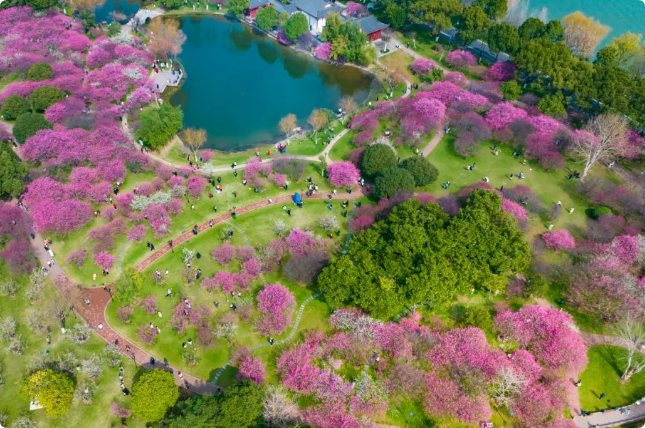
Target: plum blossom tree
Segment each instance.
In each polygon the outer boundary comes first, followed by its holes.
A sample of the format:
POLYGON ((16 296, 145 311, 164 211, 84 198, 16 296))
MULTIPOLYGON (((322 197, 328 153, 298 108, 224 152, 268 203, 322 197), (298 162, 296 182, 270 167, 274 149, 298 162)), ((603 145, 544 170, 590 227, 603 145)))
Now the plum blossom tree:
POLYGON ((509 102, 503 102, 493 106, 486 115, 486 120, 492 129, 499 130, 506 127, 515 121, 523 119, 527 117, 527 112, 514 106, 509 102))
POLYGON ((330 42, 326 42, 317 46, 315 50, 315 57, 321 60, 326 60, 330 57, 331 53, 331 44, 330 42))
POLYGON ((206 179, 200 176, 195 175, 190 177, 187 182, 187 188, 192 198, 199 198, 205 189, 207 184, 206 179))
POLYGON ((360 172, 355 166, 355 165, 348 161, 344 161, 342 162, 334 162, 327 167, 327 170, 331 184, 337 187, 354 187, 356 184, 360 176, 360 172))
POLYGON ((411 67, 413 71, 421 75, 425 75, 429 73, 435 66, 434 62, 430 60, 423 58, 419 58, 412 63, 411 67))
POLYGON ((217 260, 219 264, 226 265, 232 260, 236 257, 237 251, 235 247, 227 243, 223 244, 223 245, 212 250, 211 254, 213 258, 217 260))
POLYGON ((278 284, 266 285, 259 293, 257 297, 258 305, 258 310, 263 314, 262 318, 258 321, 257 326, 261 333, 266 336, 269 336, 282 333, 290 323, 291 319, 291 311, 295 303, 294 297, 288 289, 278 284))
POLYGON ((552 232, 547 232, 542 234, 542 237, 547 247, 555 251, 565 250, 569 250, 575 248, 575 240, 568 230, 564 229, 556 230, 552 232))
POLYGON ((468 51, 462 50, 456 50, 447 55, 446 60, 452 67, 462 68, 476 65, 477 61, 474 55, 468 51))
POLYGON ((98 267, 105 271, 109 271, 116 259, 115 257, 106 252, 102 252, 94 255, 94 260, 98 267))
POLYGON ((85 261, 87 257, 87 251, 84 249, 78 249, 71 252, 67 255, 66 262, 70 264, 72 264, 79 268, 81 268, 85 261))
POLYGON ((490 80, 497 81, 508 81, 513 79, 515 71, 518 70, 514 63, 501 61, 497 62, 487 69, 486 74, 486 78, 490 80))
POLYGON ((290 233, 285 240, 289 251, 291 254, 299 256, 305 256, 316 248, 316 240, 308 234, 296 228, 294 228, 290 233))
POLYGON ((263 384, 266 378, 266 371, 264 365, 259 357, 253 357, 247 348, 238 348, 233 355, 231 359, 232 363, 238 366, 237 380, 244 381, 249 380, 261 385, 263 384))

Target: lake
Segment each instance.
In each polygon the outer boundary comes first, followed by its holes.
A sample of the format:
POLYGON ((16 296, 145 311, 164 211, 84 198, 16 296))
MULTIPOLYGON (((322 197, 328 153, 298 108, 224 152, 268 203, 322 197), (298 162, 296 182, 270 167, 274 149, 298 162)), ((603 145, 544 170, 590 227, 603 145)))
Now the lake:
POLYGON ((547 6, 549 19, 559 19, 577 10, 582 11, 585 15, 593 17, 604 25, 611 27, 612 31, 603 41, 603 45, 608 43, 613 38, 627 32, 645 34, 645 3, 640 0, 530 0, 530 9, 537 10, 547 6))
POLYGON ((95 7, 95 18, 96 22, 104 22, 102 21, 112 22, 111 12, 117 12, 126 16, 126 19, 119 22, 125 23, 133 16, 134 16, 141 6, 140 0, 109 0, 95 7))
POLYGON ((336 109, 339 99, 345 96, 351 96, 359 103, 366 100, 373 82, 373 77, 359 69, 348 66, 336 66, 321 62, 283 46, 243 24, 224 17, 186 17, 180 19, 182 30, 188 36, 179 59, 186 71, 187 78, 181 87, 171 98, 172 105, 181 105, 184 111, 184 126, 206 129, 208 137, 207 146, 222 150, 240 149, 279 138, 278 121, 289 112, 297 116, 299 125, 305 126, 307 117, 313 109, 320 108, 336 109))

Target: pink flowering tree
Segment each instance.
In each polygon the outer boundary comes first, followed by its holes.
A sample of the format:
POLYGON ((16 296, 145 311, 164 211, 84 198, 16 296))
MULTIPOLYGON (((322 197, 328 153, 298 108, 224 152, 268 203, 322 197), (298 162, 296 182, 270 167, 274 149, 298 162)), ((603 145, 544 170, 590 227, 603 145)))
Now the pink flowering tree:
POLYGON ((266 378, 266 371, 264 365, 259 357, 253 357, 249 350, 245 348, 241 348, 235 351, 231 359, 232 363, 238 367, 237 379, 241 381, 245 381, 249 380, 261 385, 263 384, 266 378))
POLYGON ((287 237, 285 241, 288 249, 291 254, 299 256, 304 256, 310 253, 316 248, 317 244, 315 239, 308 234, 296 228, 294 228, 287 237))
POLYGON ((262 335, 269 336, 279 334, 285 331, 291 320, 291 314, 295 301, 293 294, 285 287, 278 284, 266 285, 259 293, 257 297, 258 309, 263 315, 257 324, 258 328, 262 335))
POLYGON ((486 115, 486 120, 492 129, 499 130, 506 127, 517 120, 525 119, 527 117, 527 113, 522 109, 518 108, 507 102, 503 102, 493 106, 486 115))
POLYGON ((143 310, 149 314, 155 314, 157 311, 157 301, 154 295, 149 295, 141 302, 141 306, 143 310))
POLYGON ((346 3, 346 5, 347 15, 351 17, 361 17, 366 16, 368 12, 366 7, 359 3, 353 2, 354 1, 350 1, 346 3))
POLYGON ((514 340, 520 347, 529 351, 546 367, 550 369, 564 368, 573 372, 580 372, 587 364, 586 348, 580 334, 577 330, 571 316, 565 312, 552 308, 545 308, 533 305, 526 305, 517 312, 508 311, 499 313, 495 319, 495 327, 504 340, 514 340))
POLYGON ((206 179, 200 176, 191 176, 187 182, 187 188, 190 194, 190 196, 196 199, 203 193, 205 189, 207 184, 206 179))
POLYGON ((67 255, 66 262, 74 265, 78 268, 81 268, 87 258, 87 251, 84 249, 78 249, 71 252, 67 255))
POLYGON ((503 197, 502 208, 501 206, 502 211, 508 212, 509 214, 513 215, 516 219, 521 220, 526 220, 528 216, 526 209, 519 204, 503 197))
POLYGON ((330 42, 326 42, 317 46, 315 50, 315 57, 321 60, 327 60, 329 57, 331 53, 331 44, 330 42))
POLYGON ((106 252, 102 252, 94 255, 94 260, 97 266, 103 270, 109 271, 116 259, 115 257, 106 252))
POLYGON ((552 232, 547 232, 542 234, 542 237, 547 247, 554 251, 566 250, 570 250, 575 248, 575 239, 568 230, 564 229, 556 230, 552 232))
POLYGON ((127 239, 139 242, 143 237, 147 231, 147 227, 144 225, 135 225, 129 230, 127 235, 127 239))
POLYGON ((486 70, 486 79, 494 81, 508 81, 514 79, 514 74, 517 68, 514 63, 501 61, 494 64, 486 70))
POLYGON ((423 58, 419 58, 412 63, 411 67, 414 72, 421 75, 425 75, 429 73, 435 66, 434 62, 430 60, 423 58))
POLYGON ((477 61, 474 55, 468 51, 462 50, 456 50, 447 55, 446 60, 451 66, 458 68, 462 68, 476 65, 477 61))
POLYGON ((211 255, 219 264, 226 265, 232 260, 236 257, 237 252, 236 248, 232 245, 226 243, 212 250, 211 255))
POLYGON ((619 260, 627 265, 631 265, 636 262, 641 252, 639 246, 638 239, 636 236, 624 235, 615 237, 612 241, 611 246, 612 252, 619 260))
POLYGON ((355 186, 360 176, 360 172, 355 165, 348 161, 344 161, 342 162, 334 162, 327 167, 327 170, 331 184, 337 187, 348 187, 350 188, 355 186))

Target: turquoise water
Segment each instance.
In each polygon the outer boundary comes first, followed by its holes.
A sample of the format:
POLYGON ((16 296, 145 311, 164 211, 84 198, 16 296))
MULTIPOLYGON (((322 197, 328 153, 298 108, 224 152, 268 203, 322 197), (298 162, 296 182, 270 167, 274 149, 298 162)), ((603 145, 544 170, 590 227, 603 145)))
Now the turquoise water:
POLYGON ((109 0, 95 8, 95 16, 96 22, 101 22, 105 21, 110 22, 112 21, 110 14, 115 11, 123 14, 128 18, 119 22, 124 23, 134 16, 141 6, 140 1, 138 0, 109 0))
POLYGON ((321 62, 282 46, 247 26, 223 17, 187 17, 181 19, 181 26, 187 38, 179 58, 188 76, 183 85, 171 98, 171 104, 181 105, 184 111, 184 127, 204 128, 207 132, 209 147, 225 150, 246 147, 274 139, 280 136, 277 125, 280 118, 289 113, 296 114, 300 126, 305 126, 307 117, 314 108, 336 109, 338 101, 343 96, 353 96, 359 103, 368 96, 373 79, 370 75, 354 67, 341 67, 321 62))
POLYGON ((613 38, 627 32, 645 34, 645 3, 640 0, 531 0, 530 5, 531 9, 538 10, 546 6, 549 12, 548 19, 559 19, 577 10, 600 21, 604 25, 611 27, 612 31, 602 43, 606 44, 613 38))

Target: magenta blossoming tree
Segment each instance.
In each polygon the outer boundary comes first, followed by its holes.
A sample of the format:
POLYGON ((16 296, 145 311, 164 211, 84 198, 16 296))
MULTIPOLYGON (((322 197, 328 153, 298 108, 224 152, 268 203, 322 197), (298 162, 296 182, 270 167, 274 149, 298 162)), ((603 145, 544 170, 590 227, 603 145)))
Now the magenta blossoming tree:
POLYGON ((342 162, 334 162, 327 167, 327 170, 331 184, 337 187, 354 187, 356 184, 361 174, 355 165, 348 161, 344 161, 342 162))
POLYGON ((326 42, 317 46, 315 50, 315 57, 321 60, 327 60, 329 57, 331 53, 331 44, 330 42, 326 42))
POLYGON ((564 229, 556 230, 552 232, 547 232, 542 234, 543 239, 548 248, 555 251, 565 250, 569 250, 575 248, 575 240, 568 230, 564 229))
POLYGON ((154 295, 149 295, 141 302, 141 306, 143 310, 149 314, 155 314, 157 311, 157 301, 154 295))
POLYGON ((452 67, 462 68, 476 65, 477 61, 474 55, 468 51, 462 50, 456 50, 447 55, 446 60, 452 67))
POLYGON ((517 68, 514 63, 501 61, 497 62, 487 69, 486 73, 486 77, 488 80, 499 81, 508 81, 514 79, 514 74, 517 68))
POLYGON ((236 257, 237 252, 236 247, 227 243, 223 244, 223 245, 212 250, 211 255, 219 264, 226 265, 232 260, 236 257))
POLYGON ((116 259, 115 257, 106 252, 102 252, 94 255, 94 260, 97 266, 103 270, 109 271, 116 259))
POLYGON ((264 365, 259 357, 253 357, 247 348, 240 348, 234 352, 231 360, 233 365, 237 365, 238 368, 237 379, 241 381, 245 381, 249 380, 261 385, 263 384, 266 378, 266 371, 264 365))
POLYGON ((499 130, 506 127, 517 120, 525 119, 527 116, 527 112, 514 106, 509 102, 503 102, 493 106, 486 115, 486 120, 492 129, 499 130))
POLYGON ((257 297, 258 309, 263 315, 257 324, 258 328, 262 335, 269 336, 279 334, 285 330, 291 322, 291 314, 295 301, 293 294, 286 288, 278 284, 266 285, 259 293, 257 297))
POLYGON ((67 255, 66 261, 67 263, 72 264, 79 268, 81 268, 87 258, 87 251, 84 249, 78 249, 71 252, 67 255))
POLYGON ((190 194, 190 196, 196 199, 203 193, 205 189, 207 184, 206 179, 200 176, 191 176, 187 182, 187 188, 190 194))
POLYGON ((423 58, 419 58, 412 63, 411 67, 413 71, 421 75, 425 75, 429 73, 435 66, 434 62, 430 60, 423 58))
POLYGON ((288 249, 291 254, 299 256, 304 256, 308 254, 316 248, 316 240, 308 234, 296 228, 294 228, 287 237, 285 241, 288 249))

